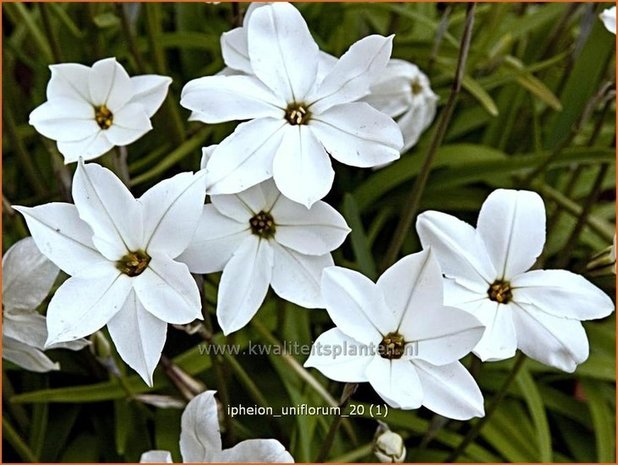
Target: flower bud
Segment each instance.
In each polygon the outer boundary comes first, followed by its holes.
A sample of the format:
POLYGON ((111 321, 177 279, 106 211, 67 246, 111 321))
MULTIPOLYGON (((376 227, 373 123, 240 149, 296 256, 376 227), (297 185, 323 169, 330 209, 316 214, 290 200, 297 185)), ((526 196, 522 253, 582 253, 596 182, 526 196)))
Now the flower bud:
POLYGON ((403 463, 406 457, 406 448, 402 437, 398 434, 390 430, 386 424, 380 422, 380 425, 376 433, 374 441, 374 453, 380 462, 385 463, 403 463))

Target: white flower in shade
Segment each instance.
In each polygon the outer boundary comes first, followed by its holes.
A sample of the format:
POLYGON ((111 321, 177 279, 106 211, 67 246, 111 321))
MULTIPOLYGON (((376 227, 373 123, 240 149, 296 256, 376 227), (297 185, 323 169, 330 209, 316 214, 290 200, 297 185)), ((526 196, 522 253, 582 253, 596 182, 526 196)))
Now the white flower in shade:
MULTIPOLYGON (((180 450, 184 463, 293 463, 294 459, 279 441, 272 439, 251 439, 243 441, 228 449, 223 450, 221 439, 217 405, 214 397, 215 391, 207 391, 200 394, 191 400, 182 414, 180 440, 180 450)), ((141 454, 140 463, 172 463, 171 453, 163 450, 152 450, 141 454)))
POLYGON ((201 304, 197 285, 186 265, 174 259, 184 251, 197 227, 204 200, 204 183, 202 174, 183 173, 161 182, 136 199, 112 172, 95 164, 85 165, 80 161, 74 177, 72 194, 75 204, 53 203, 31 208, 15 207, 25 218, 31 233, 40 251, 71 277, 57 290, 49 305, 47 315, 48 345, 73 340, 93 333, 106 325, 119 354, 151 386, 152 374, 160 356, 166 337, 167 323, 184 324, 201 317, 201 304))
MULTIPOLYGON (((3 306, 2 343, 2 354, 3 358, 27 370, 37 372, 44 372, 60 369, 59 364, 52 361, 43 353, 47 336, 46 321, 44 316, 38 313, 36 309, 48 295, 60 270, 39 251, 32 238, 28 237, 19 241, 9 248, 2 258, 2 302, 3 306)), ((64 348, 78 351, 89 343, 84 339, 53 345, 47 349, 64 348)))
POLYGON ((474 379, 458 360, 468 354, 481 338, 484 328, 476 318, 461 309, 442 306, 442 277, 438 264, 429 249, 403 258, 389 269, 374 283, 361 273, 334 266, 323 271, 322 292, 328 313, 336 326, 318 337, 304 366, 316 368, 329 378, 341 382, 368 382, 387 403, 396 408, 415 409, 422 405, 445 417, 462 420, 484 415, 483 397, 474 379))
POLYGON ((438 97, 431 89, 429 79, 416 65, 400 59, 391 59, 385 70, 375 81, 371 87, 371 93, 362 100, 382 112, 390 116, 396 120, 403 134, 404 140, 404 145, 401 151, 405 152, 416 144, 420 136, 432 123, 436 113, 438 97))
POLYGON ((194 117, 206 123, 216 123, 234 120, 252 120, 242 124, 217 147, 206 169, 206 183, 209 194, 226 194, 237 193, 272 177, 283 194, 292 200, 308 207, 326 195, 332 186, 334 174, 329 155, 344 164, 360 167, 371 167, 399 159, 399 150, 403 143, 401 132, 393 120, 364 102, 355 102, 368 93, 371 80, 384 69, 390 56, 393 39, 375 35, 354 43, 320 82, 316 81, 320 59, 318 47, 299 12, 289 3, 275 3, 254 9, 247 24, 247 48, 253 75, 217 76, 205 77, 191 81, 183 88, 181 104, 194 112, 194 117))
POLYGON ((51 78, 47 87, 47 101, 31 112, 29 123, 44 136, 57 141, 58 149, 64 156, 66 163, 75 162, 80 156, 87 160, 95 158, 105 153, 115 146, 125 146, 135 141, 152 129, 150 118, 156 113, 166 96, 172 78, 156 75, 143 75, 130 77, 122 66, 112 57, 95 62, 92 67, 73 63, 51 65, 51 78))
POLYGON ((211 204, 205 205, 200 223, 191 244, 178 259, 187 264, 192 273, 209 273, 223 270, 218 293, 217 318, 224 333, 228 334, 245 326, 257 312, 265 297, 270 285, 280 297, 306 308, 323 308, 320 290, 321 270, 334 264, 330 252, 340 246, 350 230, 342 216, 333 208, 321 201, 316 203, 309 209, 284 197, 277 189, 273 182, 269 180, 235 195, 211 195, 211 204))
POLYGON ((607 30, 616 35, 616 6, 606 9, 600 14, 600 18, 607 29, 607 30))
POLYGON ((529 270, 541 253, 545 242, 545 210, 542 198, 534 192, 498 189, 489 195, 481 208, 476 228, 447 214, 431 211, 419 215, 416 227, 422 244, 435 252, 445 277, 445 303, 469 311, 488 327, 486 332, 473 352, 484 361, 495 361, 512 357, 518 348, 533 359, 568 372, 574 371, 577 365, 587 359, 589 350, 586 334, 580 321, 605 317, 613 311, 614 305, 607 295, 583 277, 565 270, 529 270))

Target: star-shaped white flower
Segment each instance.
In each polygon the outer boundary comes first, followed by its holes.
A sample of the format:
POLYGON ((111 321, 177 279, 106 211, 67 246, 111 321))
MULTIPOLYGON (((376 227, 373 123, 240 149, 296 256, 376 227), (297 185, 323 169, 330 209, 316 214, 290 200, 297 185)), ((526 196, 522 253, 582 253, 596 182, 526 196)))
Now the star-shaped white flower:
POLYGON ((431 211, 419 215, 416 227, 422 244, 435 252, 445 277, 445 303, 469 311, 488 327, 486 332, 473 352, 484 361, 494 361, 512 357, 518 348, 527 355, 545 364, 570 372, 587 359, 589 348, 585 331, 580 321, 605 317, 614 310, 614 305, 607 295, 583 277, 565 270, 529 270, 541 253, 545 242, 545 210, 542 198, 534 192, 499 189, 489 195, 481 208, 476 228, 447 214, 431 211))
MULTIPOLYGON (((2 258, 2 298, 3 310, 2 339, 3 358, 27 370, 37 372, 44 372, 60 369, 59 364, 52 361, 43 352, 47 337, 46 318, 35 310, 48 295, 59 273, 59 269, 40 252, 30 236, 19 241, 9 248, 2 258)), ((89 344, 84 339, 49 346, 48 349, 63 348, 74 350, 78 350, 89 344)))
MULTIPOLYGON (((321 270, 334 264, 330 252, 340 246, 350 230, 342 216, 332 207, 320 200, 309 209, 288 199, 279 192, 273 182, 269 180, 236 194, 211 196, 211 204, 205 205, 200 223, 191 244, 178 259, 187 264, 192 273, 209 273, 223 270, 218 293, 217 318, 225 335, 243 328, 257 312, 265 297, 270 285, 280 297, 306 308, 323 308, 320 290, 321 270)), ((207 162, 212 147, 204 150, 203 165, 207 162)))
POLYGON ((606 9, 600 14, 600 18, 607 29, 607 30, 616 35, 616 6, 606 9))
POLYGON ((405 152, 411 148, 417 143, 420 136, 431 124, 436 114, 438 96, 432 91, 428 77, 414 64, 400 59, 391 59, 384 71, 371 86, 371 93, 362 100, 382 112, 390 116, 396 120, 403 134, 404 140, 404 145, 401 151, 405 152))
POLYGON ((183 88, 181 104, 194 112, 194 117, 208 124, 234 120, 251 120, 238 126, 234 132, 219 145, 207 167, 207 189, 210 194, 226 194, 237 193, 272 177, 283 194, 292 200, 308 207, 326 195, 332 186, 334 174, 329 155, 344 164, 360 167, 371 167, 398 159, 403 140, 398 126, 391 118, 365 103, 356 101, 368 93, 371 80, 386 67, 392 47, 392 39, 374 35, 357 42, 341 57, 322 81, 318 81, 319 50, 299 12, 289 3, 277 3, 254 8, 247 25, 247 46, 253 75, 217 76, 205 77, 191 81, 183 88))
MULTIPOLYGON (((279 441, 272 439, 251 439, 243 441, 228 449, 223 450, 221 439, 217 405, 214 397, 215 391, 207 391, 198 395, 190 401, 182 415, 181 423, 180 446, 183 463, 293 463, 294 459, 279 441)), ((140 463, 172 463, 172 458, 170 452, 161 450, 153 450, 141 454, 140 463)))
POLYGON ((482 394, 474 379, 458 360, 468 354, 481 338, 484 327, 475 317, 460 309, 442 306, 442 274, 430 249, 405 257, 390 268, 374 283, 361 273, 334 266, 323 271, 322 291, 327 311, 336 326, 318 337, 304 366, 318 368, 328 378, 342 382, 368 382, 387 403, 396 408, 415 409, 422 405, 443 416, 462 420, 484 415, 482 394))
POLYGON ((184 324, 202 318, 200 298, 197 286, 186 265, 174 259, 184 251, 197 227, 204 200, 203 174, 182 173, 161 182, 136 199, 112 172, 95 164, 84 165, 80 160, 73 182, 73 197, 75 204, 53 203, 31 208, 15 207, 25 218, 31 233, 40 251, 71 277, 56 292, 49 305, 47 316, 48 337, 47 345, 76 339, 93 333, 106 325, 120 355, 151 386, 152 374, 160 356, 166 337, 167 323, 184 324))
POLYGON ((76 162, 80 156, 88 161, 105 153, 115 146, 125 146, 135 141, 152 129, 150 118, 156 113, 166 96, 172 78, 156 75, 143 75, 130 77, 122 66, 112 57, 95 62, 92 67, 73 63, 51 65, 51 78, 47 87, 47 101, 31 112, 29 121, 40 134, 57 141, 58 150, 65 156, 65 163, 76 162))

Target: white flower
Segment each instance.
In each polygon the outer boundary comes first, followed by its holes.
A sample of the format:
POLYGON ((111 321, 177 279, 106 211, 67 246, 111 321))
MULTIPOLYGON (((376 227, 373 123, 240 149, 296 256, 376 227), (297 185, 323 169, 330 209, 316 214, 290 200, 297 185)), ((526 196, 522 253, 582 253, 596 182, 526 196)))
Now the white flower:
POLYGON ((381 463, 401 463, 405 461, 407 451, 402 437, 398 434, 390 430, 387 424, 379 421, 379 425, 374 438, 373 451, 375 455, 381 463))
MULTIPOLYGON (((221 39, 221 49, 224 62, 228 68, 222 72, 228 74, 254 74, 251 65, 249 56, 247 35, 249 20, 255 9, 272 3, 260 3, 250 3, 243 18, 243 26, 231 30, 222 34, 221 39)), ((337 58, 323 51, 319 51, 319 59, 317 75, 317 81, 321 81, 331 70, 337 62, 337 58)), ((199 120, 196 114, 193 118, 199 120)))
POLYGON ((24 216, 33 237, 41 252, 71 277, 57 290, 49 305, 47 316, 48 337, 47 345, 76 339, 93 333, 106 325, 119 354, 151 386, 152 374, 159 359, 166 337, 167 323, 184 324, 201 317, 201 305, 197 285, 185 264, 174 260, 187 246, 197 226, 204 201, 203 176, 183 173, 159 183, 136 200, 118 178, 108 170, 95 164, 84 165, 80 160, 73 182, 73 197, 75 204, 53 203, 31 208, 16 207, 24 216))
MULTIPOLYGON (((217 405, 214 397, 215 391, 207 391, 198 395, 190 401, 182 415, 180 439, 180 450, 184 463, 210 463, 214 462, 223 463, 294 463, 293 458, 279 441, 272 439, 251 439, 240 442, 230 449, 222 449, 217 405)), ((141 454, 140 463, 172 463, 172 458, 170 452, 161 450, 152 450, 141 454)))
POLYGON ((371 86, 371 93, 367 96, 363 100, 378 110, 396 119, 404 138, 404 145, 401 151, 405 152, 416 144, 420 136, 430 125, 435 117, 438 97, 431 89, 429 79, 416 65, 400 59, 391 59, 388 63, 386 69, 371 86))
POLYGON ((600 14, 600 18, 607 29, 607 30, 616 35, 616 6, 606 9, 600 14))
POLYGON ((368 382, 387 403, 396 408, 415 409, 422 405, 443 416, 462 420, 484 415, 482 394, 473 378, 458 360, 468 354, 482 336, 484 328, 476 318, 459 309, 442 306, 442 277, 438 264, 430 249, 405 257, 391 267, 374 283, 360 273, 339 267, 324 269, 322 280, 322 292, 327 310, 336 327, 319 336, 305 365, 319 369, 328 378, 342 382, 368 382))
POLYGON ((150 120, 164 100, 172 80, 168 77, 155 75, 143 75, 130 77, 122 66, 112 57, 95 62, 92 67, 73 63, 51 65, 51 78, 47 87, 47 101, 31 112, 29 121, 42 135, 57 141, 58 149, 64 156, 66 163, 75 162, 80 156, 87 160, 95 158, 105 153, 115 146, 125 146, 137 140, 152 128, 150 120))
POLYGON ((488 196, 480 211, 476 231, 472 226, 444 213, 430 211, 419 215, 416 228, 422 244, 435 252, 445 277, 445 303, 467 310, 482 321, 488 328, 473 352, 486 362, 511 358, 518 348, 530 357, 548 365, 570 372, 587 359, 589 349, 586 334, 580 321, 605 317, 613 311, 614 305, 609 297, 583 277, 564 270, 529 270, 541 253, 545 242, 545 210, 542 198, 535 192, 498 189, 488 196))
MULTIPOLYGON (((217 317, 225 335, 244 327, 257 312, 265 297, 270 284, 278 296, 307 308, 323 308, 320 292, 321 270, 334 264, 330 252, 340 246, 350 230, 342 216, 333 208, 321 201, 316 203, 309 209, 286 198, 278 191, 272 181, 266 181, 235 195, 211 195, 212 203, 204 206, 203 214, 192 243, 178 259, 187 264, 192 273, 209 273, 223 270, 218 294, 217 317)), ((205 150, 204 164, 212 147, 205 150)))
MULTIPOLYGON (((2 302, 3 306, 2 343, 3 358, 27 370, 37 372, 44 372, 60 369, 59 364, 52 361, 43 353, 47 333, 45 317, 35 310, 48 295, 60 270, 39 251, 32 238, 28 237, 19 241, 9 248, 2 258, 2 302)), ((64 348, 78 350, 89 344, 85 339, 63 344, 57 344, 47 349, 64 348)))
POLYGON ((380 165, 399 158, 399 150, 403 143, 401 132, 393 120, 364 102, 355 102, 368 93, 371 80, 386 67, 392 46, 392 37, 370 36, 352 45, 321 82, 317 82, 319 50, 299 12, 289 3, 277 3, 256 8, 251 15, 247 27, 248 54, 253 75, 217 76, 205 77, 191 81, 183 88, 181 104, 194 112, 195 117, 206 123, 216 123, 234 120, 252 120, 242 124, 217 147, 206 169, 208 193, 225 194, 237 193, 272 177, 283 194, 292 200, 309 207, 328 193, 333 183, 334 173, 329 155, 347 165, 365 167, 380 165))

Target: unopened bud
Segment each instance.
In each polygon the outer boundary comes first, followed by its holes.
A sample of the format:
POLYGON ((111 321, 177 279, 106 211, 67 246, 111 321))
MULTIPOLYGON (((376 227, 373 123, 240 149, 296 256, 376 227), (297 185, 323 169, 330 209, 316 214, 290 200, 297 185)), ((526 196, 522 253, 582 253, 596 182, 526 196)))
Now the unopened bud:
POLYGON ((393 432, 384 423, 380 423, 380 426, 377 431, 374 441, 374 453, 380 462, 385 463, 403 463, 406 457, 406 448, 402 437, 398 434, 393 432))
POLYGON ((97 359, 101 360, 105 360, 111 357, 112 352, 110 343, 105 336, 101 331, 98 331, 93 334, 89 338, 91 342, 89 348, 91 352, 97 359))

